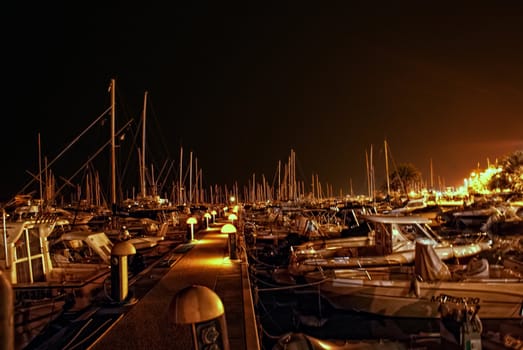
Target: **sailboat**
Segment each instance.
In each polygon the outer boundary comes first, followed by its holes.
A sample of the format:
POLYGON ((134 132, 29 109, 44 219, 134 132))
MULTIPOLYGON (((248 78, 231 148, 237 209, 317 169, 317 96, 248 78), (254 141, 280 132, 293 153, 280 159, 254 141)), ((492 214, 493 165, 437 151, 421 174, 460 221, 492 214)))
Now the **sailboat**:
POLYGON ((170 207, 163 205, 157 193, 154 184, 152 192, 149 196, 147 191, 146 180, 147 169, 146 164, 146 117, 148 92, 145 90, 142 114, 142 145, 140 150, 139 164, 140 192, 137 200, 130 200, 124 201, 128 204, 120 211, 125 213, 126 217, 120 219, 121 228, 116 233, 119 237, 122 229, 129 233, 130 241, 135 247, 138 250, 148 249, 157 246, 160 241, 164 240, 169 224, 170 215, 177 209, 174 207, 170 207))
POLYGON ((91 303, 92 296, 99 292, 110 271, 110 256, 113 244, 103 232, 82 231, 54 232, 60 223, 58 215, 52 211, 41 212, 36 205, 27 205, 27 210, 14 212, 10 217, 3 207, 2 224, 2 236, 0 240, 0 267, 13 288, 15 299, 14 317, 15 323, 15 348, 24 348, 45 327, 66 310, 82 309, 91 303))

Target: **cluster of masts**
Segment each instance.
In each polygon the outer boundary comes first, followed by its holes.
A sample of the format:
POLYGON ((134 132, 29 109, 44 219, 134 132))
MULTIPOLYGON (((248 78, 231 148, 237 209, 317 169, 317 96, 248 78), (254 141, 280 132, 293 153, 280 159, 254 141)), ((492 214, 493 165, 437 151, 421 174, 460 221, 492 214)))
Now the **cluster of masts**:
MULTIPOLYGON (((286 163, 278 162, 277 173, 271 181, 267 180, 263 174, 258 179, 254 173, 246 186, 240 188, 237 182, 229 186, 216 184, 204 189, 202 169, 198 165, 198 160, 193 158, 193 151, 190 152, 188 168, 184 174, 184 149, 180 147, 179 170, 178 180, 172 182, 168 193, 164 189, 167 181, 155 179, 154 168, 148 169, 146 155, 146 117, 148 93, 145 91, 142 114, 141 145, 138 149, 140 190, 135 194, 135 187, 128 194, 118 190, 116 159, 117 139, 123 135, 130 122, 117 129, 116 124, 115 89, 116 83, 113 78, 110 85, 111 105, 59 154, 50 162, 39 157, 39 171, 18 194, 24 194, 35 181, 39 184, 40 200, 45 205, 55 205, 59 202, 82 203, 98 207, 105 206, 113 208, 130 201, 145 203, 149 205, 173 205, 214 204, 227 203, 230 197, 235 197, 239 202, 254 203, 299 202, 316 202, 331 199, 345 200, 349 197, 343 195, 341 189, 338 194, 334 193, 332 185, 320 183, 318 174, 313 174, 310 184, 297 180, 296 167, 296 155, 292 148, 286 163), (92 127, 110 112, 111 118, 111 139, 94 153, 80 169, 67 179, 58 189, 51 168, 60 157, 92 127), (99 174, 91 169, 93 159, 101 153, 110 144, 110 196, 104 196, 99 174), (83 186, 73 185, 73 180, 83 169, 85 173, 83 186), (74 187, 69 199, 64 198, 62 192, 65 187, 74 187)), ((369 194, 368 198, 375 198, 377 192, 375 186, 372 158, 367 159, 369 194)), ((349 198, 354 198, 351 181, 349 198)), ((40 155, 40 135, 38 135, 38 146, 40 155)), ((389 191, 389 185, 387 180, 387 194, 389 191)), ((388 148, 385 140, 386 154, 388 148)), ((166 169, 164 165, 160 174, 166 169)))

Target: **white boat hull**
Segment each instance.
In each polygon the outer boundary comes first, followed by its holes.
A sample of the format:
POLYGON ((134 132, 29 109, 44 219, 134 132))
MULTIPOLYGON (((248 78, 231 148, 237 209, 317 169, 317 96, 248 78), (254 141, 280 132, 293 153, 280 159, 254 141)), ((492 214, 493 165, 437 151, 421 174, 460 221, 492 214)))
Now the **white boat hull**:
MULTIPOLYGON (((391 279, 367 279, 371 276, 364 270, 333 270, 334 274, 333 278, 326 278, 320 288, 322 294, 336 308, 354 311, 361 311, 391 317, 416 318, 440 318, 440 305, 446 302, 451 302, 456 304, 479 305, 478 317, 489 319, 521 319, 523 303, 523 281, 515 279, 470 279, 462 281, 447 281, 421 282, 407 279, 403 280, 391 279)), ((315 272, 306 275, 308 282, 316 282, 322 279, 321 273, 315 272)))

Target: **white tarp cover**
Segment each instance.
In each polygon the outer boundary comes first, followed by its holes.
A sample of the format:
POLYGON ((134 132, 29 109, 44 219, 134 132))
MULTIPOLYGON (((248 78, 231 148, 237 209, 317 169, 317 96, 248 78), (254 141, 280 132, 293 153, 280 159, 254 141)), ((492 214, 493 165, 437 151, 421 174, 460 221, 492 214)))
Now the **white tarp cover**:
POLYGON ((421 277, 423 281, 449 280, 451 277, 451 273, 448 267, 439 257, 435 251, 432 242, 417 239, 415 249, 415 271, 416 275, 421 277))

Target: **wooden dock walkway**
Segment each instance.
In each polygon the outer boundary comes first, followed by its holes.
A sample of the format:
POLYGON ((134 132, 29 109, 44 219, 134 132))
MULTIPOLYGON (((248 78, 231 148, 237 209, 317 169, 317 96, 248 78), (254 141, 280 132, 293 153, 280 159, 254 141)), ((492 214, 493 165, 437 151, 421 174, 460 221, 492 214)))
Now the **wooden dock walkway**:
POLYGON ((156 350, 171 349, 194 349, 190 325, 174 325, 169 322, 169 304, 178 292, 187 287, 197 285, 208 287, 220 297, 224 307, 230 350, 260 350, 260 345, 248 272, 247 259, 243 248, 238 260, 229 260, 228 243, 228 235, 220 232, 223 223, 218 222, 208 228, 195 233, 196 241, 191 249, 184 253, 150 290, 125 312, 89 349, 94 350, 119 349, 152 349, 156 350))

